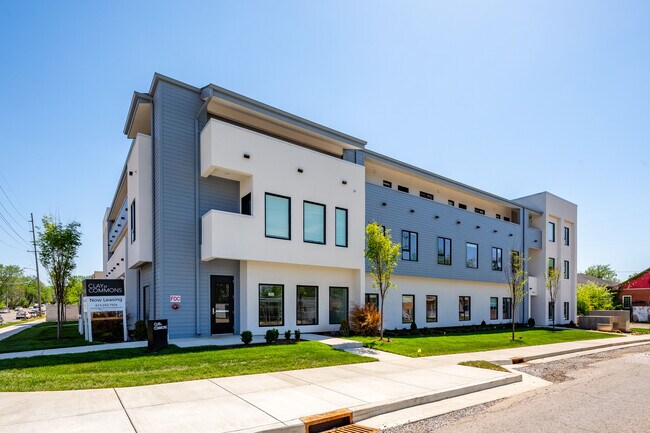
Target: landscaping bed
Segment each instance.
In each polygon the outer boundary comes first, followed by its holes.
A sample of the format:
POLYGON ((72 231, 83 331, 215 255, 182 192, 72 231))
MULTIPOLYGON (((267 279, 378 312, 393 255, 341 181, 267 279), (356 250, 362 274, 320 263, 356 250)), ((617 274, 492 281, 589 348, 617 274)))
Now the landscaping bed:
POLYGON ((0 360, 0 391, 40 391, 124 387, 272 372, 370 362, 374 359, 336 350, 317 342, 301 341, 297 343, 223 349, 216 347, 179 348, 173 345, 152 355, 144 349, 120 349, 76 354, 0 360))
POLYGON ((391 336, 389 342, 385 335, 384 340, 380 341, 378 337, 348 337, 354 340, 363 342, 365 347, 381 350, 388 352, 411 357, 440 355, 494 350, 565 342, 620 337, 616 335, 579 330, 567 329, 553 331, 549 329, 529 328, 519 328, 515 334, 515 340, 511 341, 511 331, 499 329, 449 334, 391 336))

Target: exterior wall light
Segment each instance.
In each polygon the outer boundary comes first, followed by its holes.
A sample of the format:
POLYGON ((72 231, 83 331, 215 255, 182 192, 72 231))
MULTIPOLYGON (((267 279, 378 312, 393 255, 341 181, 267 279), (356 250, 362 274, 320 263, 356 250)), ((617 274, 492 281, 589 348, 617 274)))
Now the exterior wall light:
POLYGON ((493 233, 497 233, 499 231, 495 229, 494 228, 493 233))
POLYGON ((456 224, 461 224, 461 222, 462 221, 458 220, 457 219, 456 224))
POLYGON ((511 233, 510 232, 509 237, 512 237, 514 235, 511 233))
POLYGON ((299 173, 303 173, 303 169, 302 168, 298 168, 297 171, 299 173))
POLYGON ((342 184, 345 185, 347 185, 347 181, 346 180, 342 180, 342 184))
POLYGON ((133 171, 130 171, 128 172, 129 176, 133 176, 133 171))
POLYGON ((386 202, 382 202, 382 206, 387 206, 387 203, 386 202))
POLYGON ((480 225, 478 225, 477 224, 476 229, 480 229, 480 225))
POLYGON ((439 217, 440 216, 436 215, 435 214, 434 219, 439 219, 439 217))
POLYGON ((414 209, 410 209, 410 213, 415 213, 415 210, 414 209))
POLYGON ((243 158, 246 159, 250 159, 250 154, 245 153, 244 155, 243 153, 243 158))

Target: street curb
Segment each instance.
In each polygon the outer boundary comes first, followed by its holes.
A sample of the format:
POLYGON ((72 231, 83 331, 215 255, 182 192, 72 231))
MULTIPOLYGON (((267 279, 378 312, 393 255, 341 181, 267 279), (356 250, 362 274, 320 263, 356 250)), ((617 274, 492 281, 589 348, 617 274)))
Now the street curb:
POLYGON ((526 362, 541 359, 588 351, 606 348, 642 344, 650 344, 650 339, 643 341, 632 341, 614 342, 595 346, 576 348, 545 353, 544 354, 519 357, 513 357, 509 359, 501 360, 494 360, 490 362, 500 365, 513 365, 513 359, 519 358, 526 362))

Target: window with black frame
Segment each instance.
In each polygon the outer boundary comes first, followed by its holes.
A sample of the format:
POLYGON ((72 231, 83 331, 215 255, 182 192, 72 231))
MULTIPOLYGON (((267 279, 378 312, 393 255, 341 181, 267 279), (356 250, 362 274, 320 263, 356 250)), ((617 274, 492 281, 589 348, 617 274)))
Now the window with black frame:
POLYGON ((478 244, 468 242, 466 245, 466 268, 478 268, 478 244))
POLYGON ((492 247, 492 270, 497 271, 502 271, 503 269, 502 258, 502 249, 497 247, 492 247))
POLYGON ((491 297, 490 300, 490 320, 498 320, 498 297, 491 297))
POLYGON ((438 237, 438 264, 447 265, 452 265, 452 243, 451 239, 446 238, 442 237, 438 237))
POLYGON ((402 260, 407 261, 418 261, 418 233, 405 230, 402 230, 402 260))
POLYGON ((426 295, 426 322, 437 322, 437 314, 438 310, 437 295, 426 295))
POLYGON ((508 297, 504 297, 502 300, 502 318, 505 320, 511 320, 512 318, 512 298, 508 297))
POLYGON ((318 286, 304 286, 300 285, 297 286, 296 299, 296 325, 318 325, 318 286))
POLYGON ((471 321, 471 297, 467 296, 459 296, 459 321, 471 321))
POLYGON ((402 295, 402 323, 414 323, 414 295, 402 295))
POLYGON ((277 284, 259 284, 259 326, 283 326, 284 322, 283 307, 284 300, 283 293, 284 286, 277 284))
POLYGON ((290 230, 291 226, 290 216, 291 200, 289 197, 280 196, 275 194, 266 193, 265 198, 265 236, 271 238, 290 240, 291 238, 290 230))
POLYGON ((304 242, 319 244, 325 244, 326 218, 326 209, 325 205, 306 201, 303 202, 303 220, 304 242))
POLYGON ((329 287, 329 324, 340 324, 344 320, 348 320, 348 288, 344 287, 329 287))
POLYGON ((375 308, 379 309, 379 295, 377 294, 365 294, 365 304, 367 305, 371 305, 375 306, 375 308))

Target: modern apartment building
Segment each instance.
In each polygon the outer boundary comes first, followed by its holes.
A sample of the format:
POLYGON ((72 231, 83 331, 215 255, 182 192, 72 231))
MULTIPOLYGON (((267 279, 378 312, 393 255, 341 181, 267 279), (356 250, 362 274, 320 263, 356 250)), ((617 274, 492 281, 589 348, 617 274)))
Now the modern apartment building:
POLYGON ((303 332, 336 330, 354 304, 377 301, 363 253, 365 225, 373 220, 390 230, 394 241, 402 244, 402 255, 393 278, 397 288, 385 299, 386 328, 407 328, 413 320, 420 327, 509 322, 509 298, 504 272, 510 249, 528 254, 529 292, 517 313, 519 322, 532 317, 540 324, 576 321, 576 205, 545 192, 512 201, 454 181, 366 149, 366 142, 211 84, 199 88, 156 74, 148 93, 134 93, 124 131, 132 144, 111 204, 104 216, 104 277, 125 279, 129 325, 143 319, 169 319, 170 337, 238 333, 248 329, 259 335, 269 328, 299 329, 303 332), (549 263, 562 269, 561 294, 556 305, 550 305, 544 281, 549 263))

